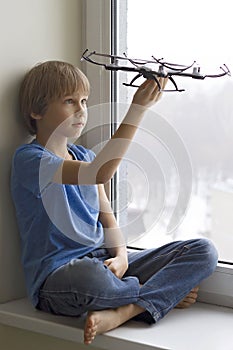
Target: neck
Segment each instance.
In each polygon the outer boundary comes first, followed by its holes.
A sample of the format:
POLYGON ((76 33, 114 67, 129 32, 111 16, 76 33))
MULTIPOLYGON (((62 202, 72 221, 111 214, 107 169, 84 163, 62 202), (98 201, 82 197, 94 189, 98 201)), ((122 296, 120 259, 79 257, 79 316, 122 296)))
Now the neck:
POLYGON ((42 135, 37 134, 36 138, 37 142, 47 149, 55 154, 60 157, 65 159, 69 158, 69 154, 67 148, 67 143, 68 141, 66 137, 61 137, 60 134, 57 138, 54 134, 53 137, 49 137, 49 138, 41 136, 42 135))

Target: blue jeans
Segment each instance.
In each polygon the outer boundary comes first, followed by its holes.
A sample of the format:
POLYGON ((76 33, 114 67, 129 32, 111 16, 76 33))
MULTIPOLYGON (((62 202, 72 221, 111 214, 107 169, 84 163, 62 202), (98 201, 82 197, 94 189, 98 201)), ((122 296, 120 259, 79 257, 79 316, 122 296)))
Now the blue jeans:
POLYGON ((90 310, 100 310, 114 308, 133 303, 147 310, 135 318, 150 323, 154 323, 163 317, 172 309, 197 285, 214 271, 217 263, 217 252, 211 241, 204 239, 192 239, 194 240, 172 242, 159 248, 128 252, 129 267, 122 279, 117 278, 103 263, 105 259, 110 257, 106 249, 97 249, 83 258, 73 259, 65 265, 57 269, 47 278, 40 291, 38 308, 51 313, 70 316, 78 316, 90 310))

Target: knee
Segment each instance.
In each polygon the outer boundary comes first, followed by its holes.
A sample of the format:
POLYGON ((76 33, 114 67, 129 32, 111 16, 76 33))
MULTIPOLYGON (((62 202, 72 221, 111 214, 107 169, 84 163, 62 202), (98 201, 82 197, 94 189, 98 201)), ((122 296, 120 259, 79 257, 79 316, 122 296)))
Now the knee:
POLYGON ((218 259, 218 254, 217 250, 215 246, 211 240, 204 238, 200 238, 202 239, 198 239, 198 246, 199 246, 198 250, 200 255, 202 259, 203 267, 209 274, 213 273, 217 265, 218 259))
POLYGON ((102 278, 105 273, 105 271, 107 267, 101 262, 98 259, 94 258, 85 257, 79 261, 78 265, 74 266, 74 273, 75 273, 81 277, 80 275, 86 279, 84 280, 89 280, 95 283, 95 280, 98 279, 102 278))
POLYGON ((101 289, 106 283, 108 278, 107 275, 107 268, 102 262, 95 258, 90 258, 86 257, 82 259, 77 263, 79 264, 73 264, 72 274, 72 278, 76 280, 77 280, 77 285, 82 289, 86 290, 90 288, 94 288, 101 289))

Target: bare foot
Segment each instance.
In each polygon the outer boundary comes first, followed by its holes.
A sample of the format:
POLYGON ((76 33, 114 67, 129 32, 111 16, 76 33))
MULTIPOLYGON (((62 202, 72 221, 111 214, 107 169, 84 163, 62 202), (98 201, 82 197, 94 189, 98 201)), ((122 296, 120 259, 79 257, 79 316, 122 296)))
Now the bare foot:
POLYGON ((130 304, 114 309, 110 309, 98 311, 88 312, 87 318, 84 330, 84 342, 86 345, 91 344, 94 339, 96 335, 101 334, 108 331, 113 329, 119 326, 135 316, 146 310, 134 304, 130 304))
POLYGON ((193 288, 187 296, 176 305, 176 308, 187 308, 189 307, 196 302, 198 294, 199 287, 194 287, 196 288, 193 288))

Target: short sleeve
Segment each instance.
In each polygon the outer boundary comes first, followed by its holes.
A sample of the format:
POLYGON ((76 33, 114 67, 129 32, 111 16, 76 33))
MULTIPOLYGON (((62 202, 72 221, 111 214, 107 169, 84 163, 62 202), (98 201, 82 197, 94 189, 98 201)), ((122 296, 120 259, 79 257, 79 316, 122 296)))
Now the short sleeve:
POLYGON ((13 159, 13 168, 12 172, 13 180, 29 190, 37 196, 40 196, 43 192, 52 182, 53 177, 55 173, 63 161, 63 159, 38 146, 29 144, 30 145, 25 145, 19 148, 16 152, 13 159))

